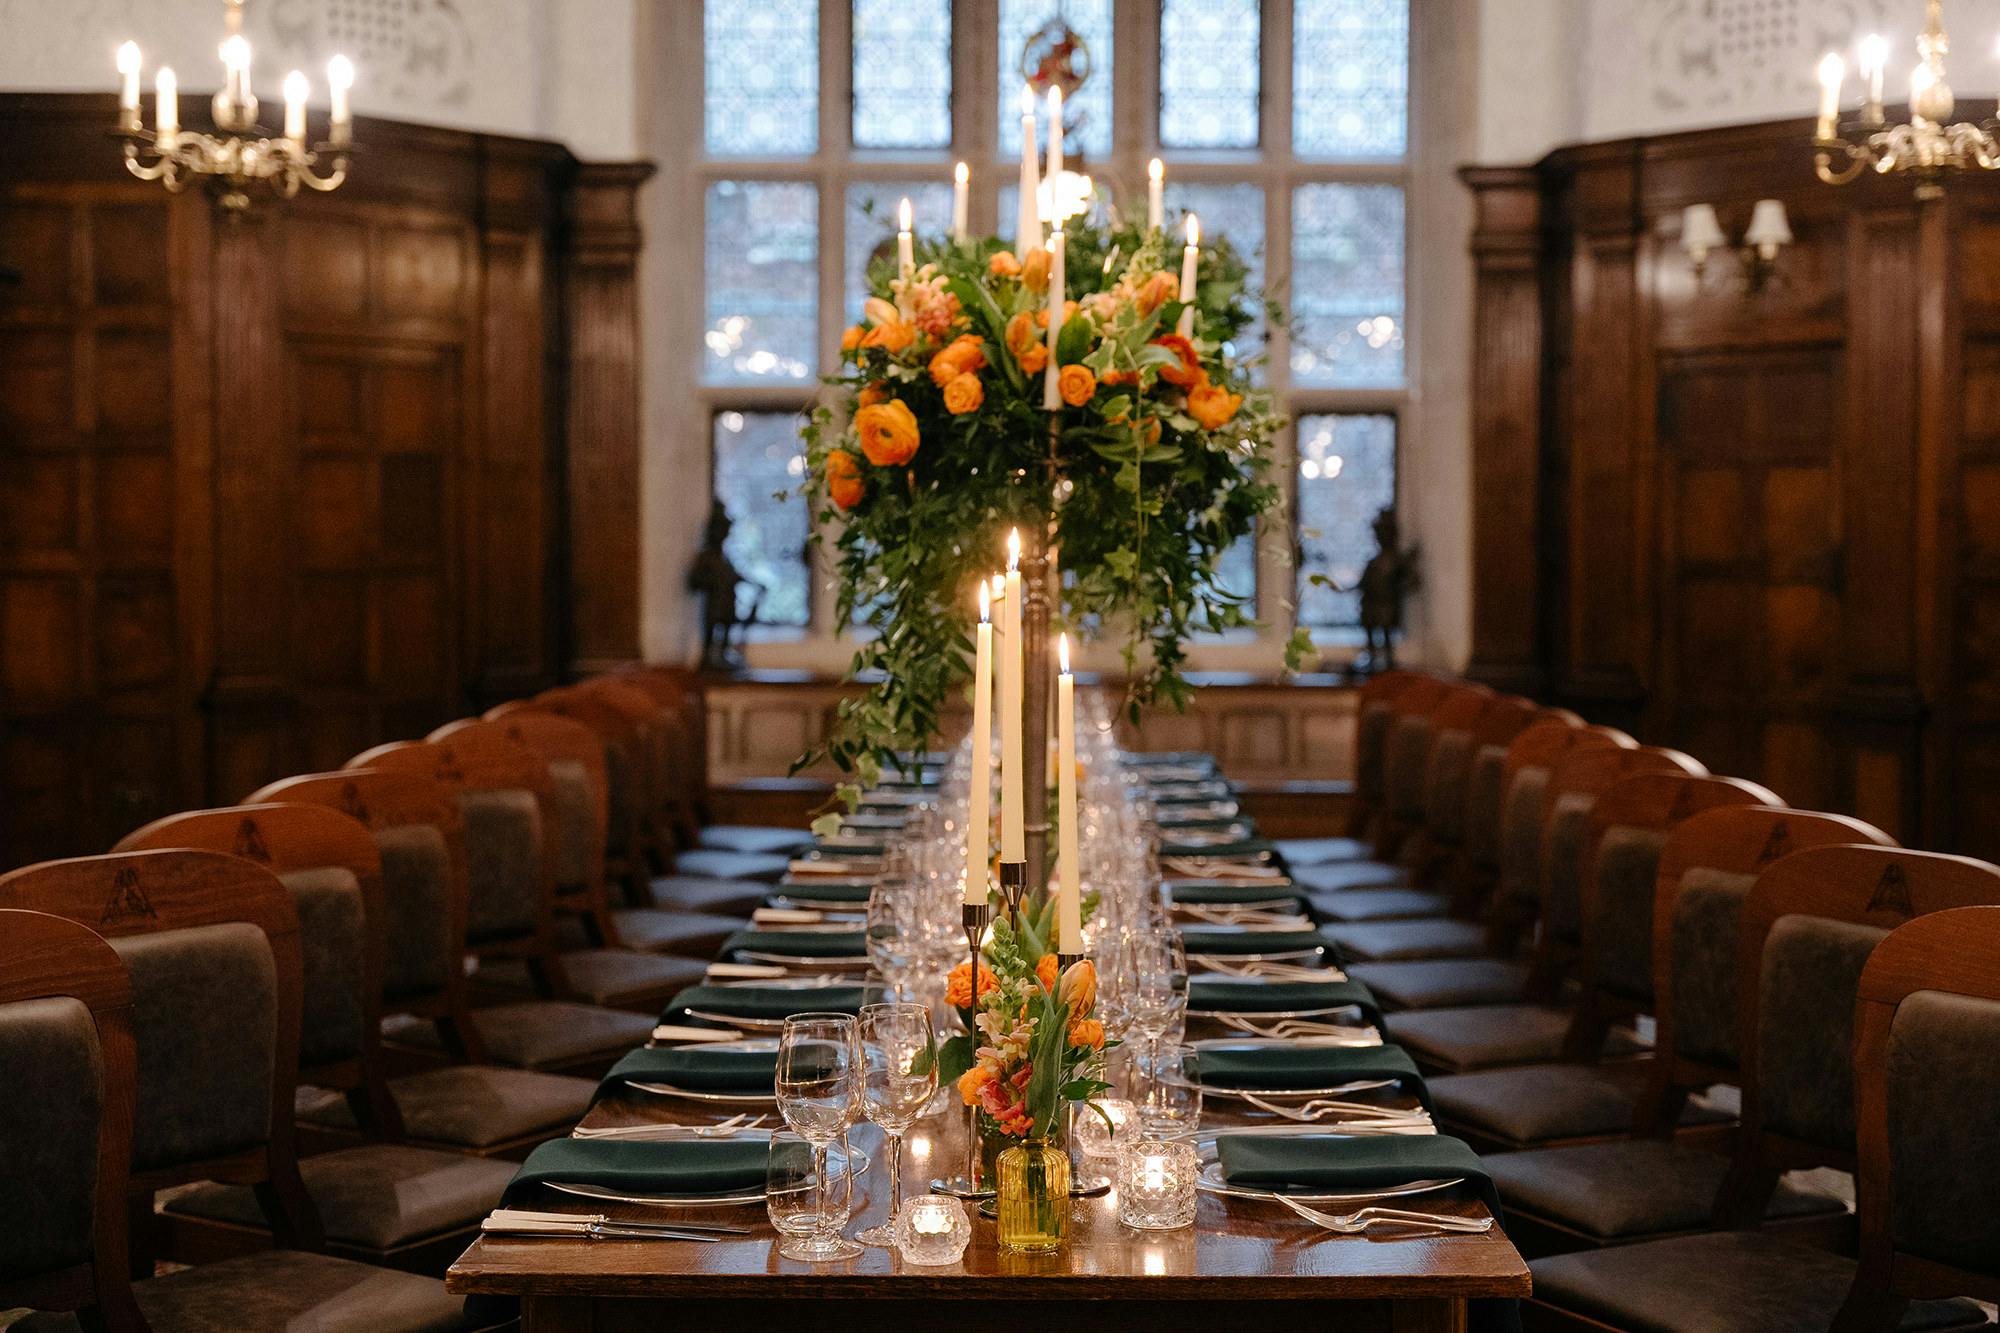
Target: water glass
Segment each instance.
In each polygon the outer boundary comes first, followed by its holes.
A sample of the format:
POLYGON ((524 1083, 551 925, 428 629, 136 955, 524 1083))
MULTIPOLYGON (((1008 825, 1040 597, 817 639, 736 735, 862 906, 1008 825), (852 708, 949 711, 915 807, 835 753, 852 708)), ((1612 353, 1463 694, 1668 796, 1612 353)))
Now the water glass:
POLYGON ((1147 1137, 1163 1139, 1190 1137, 1198 1130, 1202 1107, 1202 1089, 1199 1079, 1198 1056, 1191 1046, 1162 1044, 1156 1047, 1150 1057, 1149 1095, 1140 1108, 1140 1120, 1147 1137))

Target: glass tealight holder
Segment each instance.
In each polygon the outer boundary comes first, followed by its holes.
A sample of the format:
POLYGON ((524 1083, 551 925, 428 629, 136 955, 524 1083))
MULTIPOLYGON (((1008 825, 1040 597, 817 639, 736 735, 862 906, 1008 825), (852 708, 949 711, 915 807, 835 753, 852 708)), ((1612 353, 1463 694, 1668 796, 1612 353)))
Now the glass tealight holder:
POLYGON ((1137 1230, 1172 1230, 1191 1226, 1196 1214, 1199 1159, 1194 1142, 1188 1139, 1139 1138, 1126 1144, 1120 1153, 1117 1183, 1120 1222, 1137 1230))
POLYGON ((959 1262, 969 1242, 972 1232, 970 1221, 960 1201, 952 1196, 932 1194, 912 1198, 905 1203, 895 1223, 895 1246, 905 1262, 920 1265, 947 1265, 959 1262))
POLYGON ((1117 1159, 1124 1143, 1138 1134, 1138 1112, 1134 1104, 1126 1099, 1101 1098, 1089 1103, 1078 1103, 1074 1108, 1073 1122, 1075 1141, 1079 1154, 1086 1158, 1117 1159))

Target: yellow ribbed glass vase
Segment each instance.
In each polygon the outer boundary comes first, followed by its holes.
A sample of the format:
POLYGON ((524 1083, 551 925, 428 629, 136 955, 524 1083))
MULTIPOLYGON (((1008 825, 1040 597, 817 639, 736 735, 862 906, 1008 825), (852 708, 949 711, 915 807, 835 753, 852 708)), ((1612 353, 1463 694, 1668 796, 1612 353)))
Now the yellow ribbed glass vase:
POLYGON ((999 1243, 1003 1249, 1032 1253, 1055 1251, 1067 1242, 1071 1208, 1071 1180, 1069 1156, 1057 1142, 1045 1139, 1027 1139, 1004 1150, 997 1163, 997 1227, 999 1243))

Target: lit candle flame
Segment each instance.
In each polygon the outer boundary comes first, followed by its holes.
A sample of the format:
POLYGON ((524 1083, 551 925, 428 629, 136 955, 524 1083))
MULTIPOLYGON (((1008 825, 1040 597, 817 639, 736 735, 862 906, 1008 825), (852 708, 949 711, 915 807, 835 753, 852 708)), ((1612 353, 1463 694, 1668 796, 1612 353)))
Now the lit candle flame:
POLYGON ((1200 233, 1198 217, 1191 212, 1186 218, 1186 243, 1190 246, 1198 246, 1200 233))
POLYGON ((965 161, 960 161, 955 164, 954 173, 955 181, 960 184, 965 184, 969 182, 969 166, 965 161))
POLYGON ((1018 529, 1012 529, 1009 534, 1007 543, 1008 551, 1008 572, 1018 571, 1021 548, 1021 541, 1018 529))
POLYGON ((136 43, 128 40, 117 49, 116 60, 116 67, 122 75, 131 75, 138 73, 141 65, 141 52, 136 43))
POLYGON ((1164 180, 1164 165, 1162 159, 1155 157, 1150 160, 1148 168, 1149 179, 1156 182, 1164 180))
POLYGON ((978 601, 979 619, 982 624, 990 623, 992 595, 987 580, 981 579, 978 589, 978 601))
POLYGON ((1035 113, 1035 99, 1032 85, 1023 83, 1020 101, 1021 114, 1024 119, 1032 121, 1035 113))
POLYGON ((898 212, 899 224, 899 230, 907 232, 912 230, 912 205, 909 198, 905 197, 900 201, 898 212))
POLYGON ((1071 673, 1069 640, 1066 632, 1059 635, 1058 644, 1059 674, 1067 675, 1071 673))
POLYGON ((346 91, 354 85, 354 67, 345 55, 336 55, 329 60, 327 67, 327 76, 330 87, 337 91, 346 91))

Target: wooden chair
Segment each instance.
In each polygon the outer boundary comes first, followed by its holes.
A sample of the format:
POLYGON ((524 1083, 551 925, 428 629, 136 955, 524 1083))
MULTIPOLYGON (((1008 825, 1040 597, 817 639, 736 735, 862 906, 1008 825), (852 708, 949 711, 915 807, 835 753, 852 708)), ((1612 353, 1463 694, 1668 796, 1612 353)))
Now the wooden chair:
MULTIPOLYGON (((252 1186, 285 1250, 246 1255, 139 1282, 128 1290, 143 1319, 133 1320, 121 1296, 104 1303, 103 1324, 166 1333, 217 1329, 219 1313, 238 1328, 438 1330, 460 1326, 461 1304, 434 1279, 374 1267, 323 1253, 318 1217, 300 1182, 290 1144, 301 996, 299 945, 290 897, 271 872, 240 858, 196 849, 131 853, 44 863, 0 877, 0 905, 29 904, 104 931, 131 984, 132 1061, 125 1063, 101 1040, 109 1100, 128 1099, 132 1173, 110 1161, 109 1182, 98 1181, 94 1224, 103 1240, 105 1274, 125 1232, 133 1268, 149 1274, 154 1191, 195 1180, 221 1178, 252 1186), (123 1214, 110 1200, 124 1194, 123 1214)), ((101 974, 105 960, 74 945, 69 957, 101 974)), ((28 1333, 62 1325, 33 1315, 13 1327, 28 1333)), ((50 1111, 66 1118, 73 1108, 57 1104, 50 1111)))
POLYGON ((1454 851, 1447 879, 1455 895, 1454 915, 1484 915, 1490 908, 1492 893, 1497 883, 1500 815, 1504 797, 1508 755, 1516 739, 1535 726, 1550 722, 1581 729, 1582 719, 1567 710, 1544 707, 1520 696, 1500 696, 1491 702, 1474 729, 1460 827, 1453 829, 1449 815, 1439 822, 1438 834, 1454 851))
MULTIPOLYGON (((1872 846, 1829 845, 1797 851, 1770 864, 1744 899, 1737 963, 1743 1112, 1734 1157, 1716 1201, 1715 1231, 1534 1260, 1534 1299, 1523 1309, 1529 1329, 1636 1329, 1718 1333, 1827 1328, 1854 1286, 1855 1263, 1792 1236, 1760 1228, 1782 1171, 1827 1166, 1852 1172, 1857 1165, 1856 1018, 1861 981, 1870 956, 1896 926, 1951 908, 2000 904, 2000 868, 1972 859, 1872 846)), ((1912 1304, 1899 1327, 1933 1329, 1983 1327, 1984 1315, 1969 1302, 1912 1304)))
POLYGON ((1371 675, 1357 693, 1354 721, 1354 747, 1356 778, 1347 803, 1345 823, 1340 834, 1327 837, 1277 840, 1278 855, 1295 871, 1305 867, 1352 860, 1372 859, 1375 849, 1364 835, 1381 799, 1383 748, 1391 715, 1390 698, 1422 673, 1400 670, 1371 675))
MULTIPOLYGON (((197 848, 243 855, 275 872, 293 898, 303 946, 302 1084, 345 1091, 348 1111, 365 1136, 378 1142, 305 1156, 301 1164, 302 1179, 325 1224, 330 1253, 437 1276, 476 1234, 479 1222, 497 1203, 512 1173, 508 1164, 405 1143, 401 1115, 381 1066, 380 1017, 386 921, 377 848, 366 826, 330 807, 304 804, 266 804, 186 813, 155 822, 124 838, 115 851, 197 848)), ((209 1184, 176 1193, 161 1211, 165 1254, 184 1261, 206 1262, 269 1247, 271 1240, 253 1196, 240 1186, 209 1184)))

